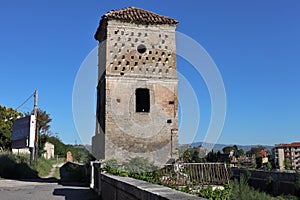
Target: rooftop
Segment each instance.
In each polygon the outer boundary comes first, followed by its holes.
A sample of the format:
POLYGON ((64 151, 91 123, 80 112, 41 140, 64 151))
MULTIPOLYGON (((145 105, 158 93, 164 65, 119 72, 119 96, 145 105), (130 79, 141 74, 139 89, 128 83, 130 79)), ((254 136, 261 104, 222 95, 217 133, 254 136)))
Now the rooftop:
POLYGON ((125 8, 118 10, 113 10, 103 15, 101 20, 107 19, 108 20, 115 19, 113 20, 118 20, 130 23, 143 24, 168 24, 177 25, 178 21, 172 18, 166 16, 162 16, 152 12, 138 8, 134 7, 127 7, 129 8, 125 8))
POLYGON ((101 41, 105 40, 106 38, 106 32, 104 31, 107 25, 107 21, 112 20, 117 20, 122 22, 138 24, 149 25, 159 25, 166 24, 176 26, 178 23, 178 21, 172 18, 166 16, 162 16, 152 12, 138 8, 134 7, 127 7, 129 8, 125 8, 118 10, 114 10, 110 11, 102 16, 100 21, 99 26, 94 36, 96 40, 101 41))
POLYGON ((300 142, 294 142, 290 144, 281 144, 275 145, 275 148, 279 148, 290 147, 300 147, 300 142))

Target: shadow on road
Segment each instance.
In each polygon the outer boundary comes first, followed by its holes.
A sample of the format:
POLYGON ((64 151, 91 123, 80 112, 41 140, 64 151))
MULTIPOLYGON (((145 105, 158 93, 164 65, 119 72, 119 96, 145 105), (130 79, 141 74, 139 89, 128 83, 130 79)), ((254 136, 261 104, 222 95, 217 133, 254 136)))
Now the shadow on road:
POLYGON ((88 200, 94 200, 98 199, 97 195, 88 188, 57 188, 53 190, 53 195, 60 196, 64 196, 65 198, 65 200, 83 200, 81 199, 88 200))

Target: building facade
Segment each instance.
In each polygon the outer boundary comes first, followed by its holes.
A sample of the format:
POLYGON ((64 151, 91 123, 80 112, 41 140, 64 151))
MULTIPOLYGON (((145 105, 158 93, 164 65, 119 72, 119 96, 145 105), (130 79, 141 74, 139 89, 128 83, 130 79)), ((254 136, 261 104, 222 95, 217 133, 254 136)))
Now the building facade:
POLYGON ((55 148, 53 144, 48 142, 46 142, 44 147, 44 151, 46 152, 43 153, 43 157, 46 159, 49 159, 54 158, 54 148, 55 148))
POLYGON ((96 132, 92 140, 92 147, 93 155, 98 159, 116 159, 120 161, 124 161, 136 157, 143 157, 155 162, 157 164, 163 164, 172 159, 178 158, 178 105, 177 94, 178 82, 176 70, 176 55, 175 30, 178 23, 176 20, 134 7, 130 7, 124 9, 111 11, 102 16, 98 29, 95 35, 95 39, 99 41, 98 52, 98 83, 96 132))
POLYGON ((275 145, 275 147, 273 149, 273 154, 276 168, 282 170, 286 169, 288 165, 292 170, 299 170, 300 168, 300 142, 293 142, 295 143, 287 144, 281 144, 275 145))

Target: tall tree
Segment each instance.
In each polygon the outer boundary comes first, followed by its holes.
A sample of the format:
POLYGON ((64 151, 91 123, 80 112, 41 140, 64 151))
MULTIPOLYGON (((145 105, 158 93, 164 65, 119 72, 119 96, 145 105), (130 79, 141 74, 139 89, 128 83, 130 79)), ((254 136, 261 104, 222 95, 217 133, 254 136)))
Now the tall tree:
POLYGON ((11 149, 12 130, 12 127, 13 121, 17 119, 18 118, 23 116, 23 114, 17 111, 12 108, 7 108, 4 106, 0 106, 0 147, 2 147, 4 149, 11 149))
POLYGON ((38 109, 37 112, 38 125, 38 129, 40 134, 47 134, 50 130, 50 122, 53 120, 50 118, 50 114, 46 113, 47 112, 40 109, 38 109))

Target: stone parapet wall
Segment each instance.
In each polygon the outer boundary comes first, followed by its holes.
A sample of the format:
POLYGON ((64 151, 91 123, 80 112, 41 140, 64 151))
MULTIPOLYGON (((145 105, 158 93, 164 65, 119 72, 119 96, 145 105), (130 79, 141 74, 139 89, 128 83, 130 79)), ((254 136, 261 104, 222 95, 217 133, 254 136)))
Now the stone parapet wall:
POLYGON ((91 188, 97 192, 101 199, 110 200, 145 200, 206 200, 203 198, 199 197, 178 191, 174 190, 170 188, 155 184, 153 184, 143 181, 127 177, 123 177, 112 175, 106 173, 100 172, 100 163, 92 163, 92 171, 95 173, 92 173, 91 188))

